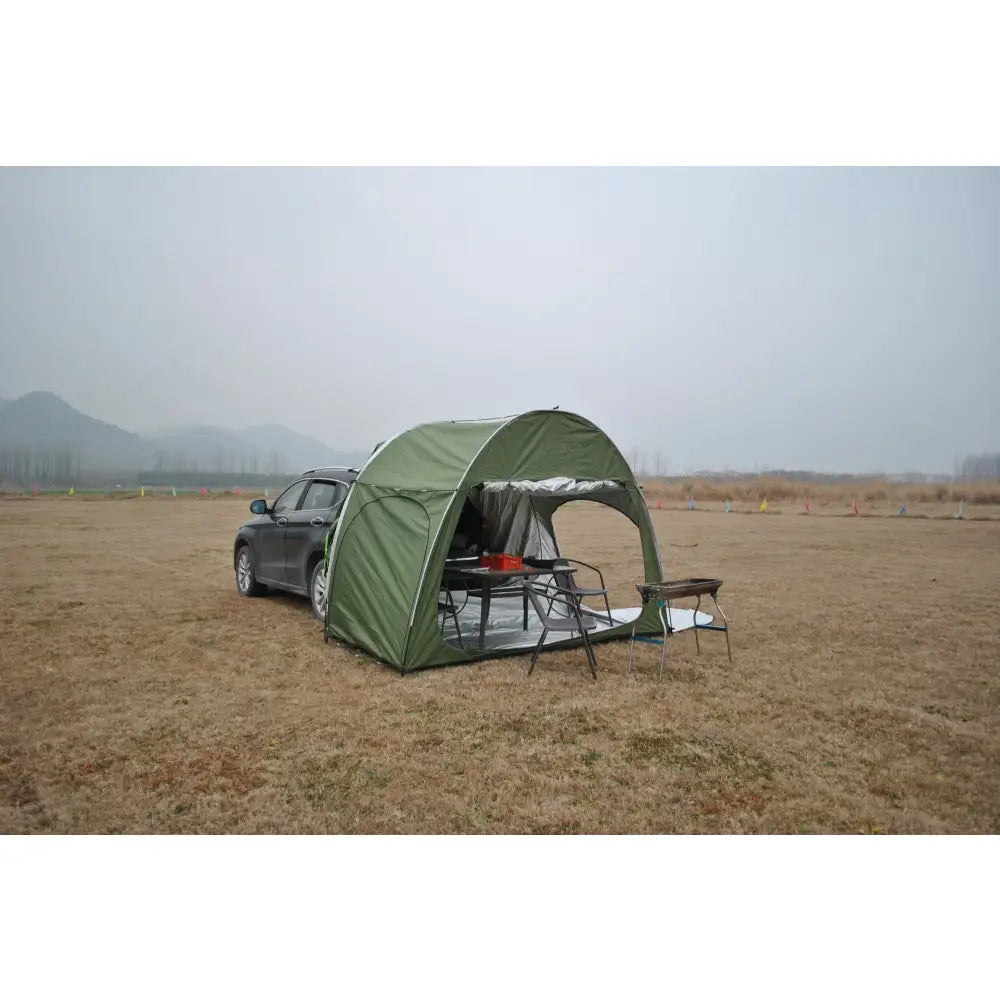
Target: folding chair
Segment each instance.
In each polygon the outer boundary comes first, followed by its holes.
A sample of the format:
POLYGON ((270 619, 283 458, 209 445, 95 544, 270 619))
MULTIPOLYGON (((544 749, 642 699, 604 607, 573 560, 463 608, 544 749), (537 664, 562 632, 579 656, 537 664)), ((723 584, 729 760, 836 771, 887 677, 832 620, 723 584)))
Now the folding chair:
MULTIPOLYGON (((553 569, 553 579, 557 589, 567 592, 575 597, 580 605, 586 597, 601 597, 605 600, 607 618, 609 626, 613 628, 616 623, 611 615, 608 594, 602 572, 596 567, 579 560, 562 557, 558 557, 552 560, 531 560, 536 565, 542 566, 553 569), (575 581, 575 575, 571 572, 559 572, 560 568, 569 569, 570 565, 582 566, 596 573, 600 581, 600 587, 582 587, 575 581)), ((554 602, 550 599, 550 611, 554 602)))
POLYGON ((543 630, 538 643, 534 650, 528 672, 528 676, 532 673, 539 653, 549 632, 581 632, 592 676, 596 680, 596 661, 587 630, 596 628, 596 621, 590 616, 582 613, 579 603, 571 592, 559 591, 569 613, 567 617, 552 617, 552 600, 559 599, 559 595, 551 599, 547 610, 542 602, 542 597, 549 599, 548 590, 541 594, 532 587, 528 586, 526 592, 542 625, 543 630))
POLYGON ((582 603, 583 599, 587 597, 602 597, 605 601, 608 624, 612 627, 616 624, 611 614, 608 593, 603 576, 599 568, 578 560, 560 557, 556 562, 558 567, 559 563, 571 564, 584 567, 596 573, 600 581, 600 587, 582 587, 577 583, 573 574, 556 574, 556 579, 560 587, 568 591, 582 603), (566 580, 564 584, 561 580, 566 580))
POLYGON ((460 606, 456 604, 452 589, 449 584, 444 584, 439 594, 437 609, 441 616, 441 624, 440 629, 442 636, 444 633, 445 623, 449 615, 453 618, 460 647, 464 649, 464 644, 460 627, 458 615, 465 607, 469 598, 468 588, 465 591, 465 599, 460 606), (444 600, 440 599, 443 592, 444 600))

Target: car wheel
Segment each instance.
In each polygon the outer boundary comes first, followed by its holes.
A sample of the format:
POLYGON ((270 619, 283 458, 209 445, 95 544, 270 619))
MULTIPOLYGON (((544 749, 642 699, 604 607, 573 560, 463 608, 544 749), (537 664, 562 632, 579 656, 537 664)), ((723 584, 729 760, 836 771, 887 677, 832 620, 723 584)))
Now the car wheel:
POLYGON ((320 559, 313 569, 310 580, 310 597, 313 613, 320 621, 325 621, 327 600, 326 583, 326 574, 324 570, 324 562, 320 559))
POLYGON ((246 597, 259 596, 266 593, 266 588, 256 581, 252 556, 249 546, 243 545, 239 551, 236 564, 236 583, 239 593, 246 597))

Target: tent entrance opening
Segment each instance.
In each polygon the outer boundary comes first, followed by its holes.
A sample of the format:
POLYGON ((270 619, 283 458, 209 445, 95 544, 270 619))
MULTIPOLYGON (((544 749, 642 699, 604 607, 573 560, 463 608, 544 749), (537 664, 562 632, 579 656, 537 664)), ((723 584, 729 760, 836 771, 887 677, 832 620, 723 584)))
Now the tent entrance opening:
MULTIPOLYGON (((440 635, 448 645, 465 650, 509 651, 535 648, 544 628, 524 588, 534 589, 549 616, 571 619, 580 614, 594 626, 588 629, 591 639, 618 629, 624 635, 642 611, 641 607, 611 608, 606 597, 606 585, 601 569, 562 555, 553 525, 553 516, 561 506, 574 501, 593 501, 612 508, 635 520, 626 483, 613 480, 582 480, 560 477, 543 480, 487 481, 472 487, 465 496, 448 552, 438 602, 440 635), (480 559, 485 553, 521 555, 525 567, 520 574, 492 573, 485 580, 479 570, 480 559)), ((568 633, 552 632, 544 647, 581 639, 579 629, 568 633)), ((680 628, 687 627, 682 613, 675 624, 680 628)))

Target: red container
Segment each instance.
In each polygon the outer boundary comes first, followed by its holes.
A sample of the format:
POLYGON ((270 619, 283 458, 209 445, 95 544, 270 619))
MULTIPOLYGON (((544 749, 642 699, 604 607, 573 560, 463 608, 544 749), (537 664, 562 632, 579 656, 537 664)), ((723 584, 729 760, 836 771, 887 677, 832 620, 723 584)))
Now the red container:
POLYGON ((522 557, 517 555, 513 555, 505 554, 494 554, 489 557, 489 565, 491 569, 502 571, 511 570, 520 570, 522 567, 522 557))

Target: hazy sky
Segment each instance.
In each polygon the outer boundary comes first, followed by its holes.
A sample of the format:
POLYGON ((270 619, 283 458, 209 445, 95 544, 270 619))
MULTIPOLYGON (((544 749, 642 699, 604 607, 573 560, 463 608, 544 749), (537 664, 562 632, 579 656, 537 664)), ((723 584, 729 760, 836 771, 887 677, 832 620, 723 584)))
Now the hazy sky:
POLYGON ((666 469, 788 467, 843 471, 951 471, 955 456, 1000 448, 1000 171, 948 169, 94 169, 0 169, 0 398, 48 388, 91 415, 141 433, 177 422, 238 426, 279 422, 340 448, 367 448, 406 426, 426 420, 491 416, 558 404, 595 420, 629 454, 637 447, 666 469))

